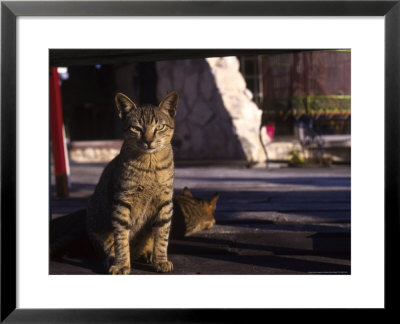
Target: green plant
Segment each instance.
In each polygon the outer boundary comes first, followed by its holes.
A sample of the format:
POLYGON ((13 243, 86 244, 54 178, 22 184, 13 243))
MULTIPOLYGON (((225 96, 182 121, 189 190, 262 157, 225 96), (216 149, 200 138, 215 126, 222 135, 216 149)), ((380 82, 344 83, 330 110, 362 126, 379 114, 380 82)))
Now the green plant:
POLYGON ((289 166, 299 166, 304 164, 305 163, 305 159, 300 155, 300 151, 298 150, 291 150, 289 153, 290 158, 288 162, 289 166))

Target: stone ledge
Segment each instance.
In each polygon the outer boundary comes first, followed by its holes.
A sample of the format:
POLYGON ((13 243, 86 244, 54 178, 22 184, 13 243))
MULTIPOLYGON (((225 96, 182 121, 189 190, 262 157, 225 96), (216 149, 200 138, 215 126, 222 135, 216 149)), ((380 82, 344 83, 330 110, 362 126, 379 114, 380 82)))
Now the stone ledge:
POLYGON ((108 162, 114 158, 115 156, 119 154, 122 143, 122 140, 102 140, 98 141, 75 141, 71 142, 68 146, 69 157, 72 162, 88 163, 99 162, 108 162))

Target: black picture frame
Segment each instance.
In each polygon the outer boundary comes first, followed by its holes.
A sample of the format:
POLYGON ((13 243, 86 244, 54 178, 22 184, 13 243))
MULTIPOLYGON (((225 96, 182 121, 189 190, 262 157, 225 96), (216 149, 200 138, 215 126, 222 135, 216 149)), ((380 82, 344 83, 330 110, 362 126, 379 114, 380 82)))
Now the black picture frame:
POLYGON ((395 309, 398 284, 398 275, 395 267, 389 265, 398 254, 400 222, 399 217, 399 151, 400 65, 400 0, 390 1, 293 1, 122 1, 72 1, 1 1, 1 8, 1 322, 12 323, 85 323, 176 322, 188 323, 195 322, 234 322, 238 320, 237 312, 256 318, 262 310, 212 310, 166 309, 104 309, 100 310, 84 309, 16 309, 16 189, 16 61, 16 39, 17 35, 16 20, 18 16, 384 16, 385 22, 385 180, 385 310, 395 309))

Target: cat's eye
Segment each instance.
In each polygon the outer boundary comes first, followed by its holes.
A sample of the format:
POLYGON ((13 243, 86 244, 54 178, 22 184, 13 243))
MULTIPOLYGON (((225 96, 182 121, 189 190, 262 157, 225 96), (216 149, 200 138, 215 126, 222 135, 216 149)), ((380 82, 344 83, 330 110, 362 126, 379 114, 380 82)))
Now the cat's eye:
POLYGON ((156 126, 156 130, 159 131, 163 130, 164 128, 165 130, 166 125, 164 124, 160 124, 156 126))
POLYGON ((139 133, 143 130, 139 127, 135 126, 131 126, 130 129, 130 131, 135 133, 139 133))

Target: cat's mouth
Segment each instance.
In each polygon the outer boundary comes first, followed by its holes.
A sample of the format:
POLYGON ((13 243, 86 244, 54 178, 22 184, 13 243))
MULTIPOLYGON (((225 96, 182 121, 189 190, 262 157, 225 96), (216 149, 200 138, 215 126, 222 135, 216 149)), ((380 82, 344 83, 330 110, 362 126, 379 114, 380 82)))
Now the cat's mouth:
POLYGON ((141 145, 140 149, 143 153, 148 154, 154 153, 156 150, 156 148, 154 148, 150 147, 146 148, 142 146, 141 145))

